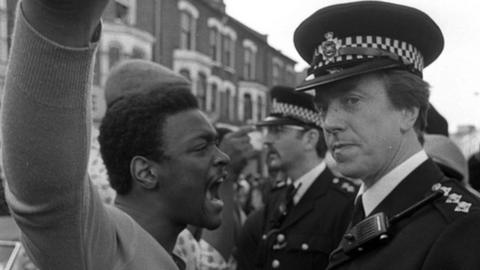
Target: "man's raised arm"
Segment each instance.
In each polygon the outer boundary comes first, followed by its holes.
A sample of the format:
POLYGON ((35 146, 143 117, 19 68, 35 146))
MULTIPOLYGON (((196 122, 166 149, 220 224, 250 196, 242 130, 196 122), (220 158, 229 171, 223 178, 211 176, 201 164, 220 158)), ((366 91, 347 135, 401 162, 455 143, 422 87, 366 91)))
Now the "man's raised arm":
POLYGON ((23 0, 18 6, 4 94, 2 102, 2 140, 3 164, 8 185, 6 196, 14 217, 22 230, 24 244, 35 262, 42 269, 88 269, 90 254, 86 243, 90 243, 86 232, 91 223, 88 216, 97 205, 95 195, 91 192, 87 174, 90 128, 90 90, 95 46, 100 30, 100 17, 108 0, 23 0))

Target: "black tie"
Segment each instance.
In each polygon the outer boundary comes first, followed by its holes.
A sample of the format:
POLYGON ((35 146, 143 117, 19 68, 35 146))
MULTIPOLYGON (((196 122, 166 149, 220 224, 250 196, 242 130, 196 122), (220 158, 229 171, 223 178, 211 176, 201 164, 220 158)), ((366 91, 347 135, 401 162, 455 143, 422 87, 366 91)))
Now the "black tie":
POLYGON ((285 202, 286 204, 286 211, 288 212, 291 208, 292 207, 294 202, 293 199, 295 195, 297 190, 298 190, 293 183, 289 185, 286 192, 285 202))
POLYGON ((278 211, 276 215, 274 215, 273 223, 273 227, 277 227, 277 228, 281 225, 294 204, 293 198, 297 191, 299 186, 297 188, 293 183, 289 185, 288 186, 284 195, 285 196, 283 200, 279 205, 277 211, 278 211))
POLYGON ((351 225, 353 226, 365 218, 365 214, 362 199, 362 195, 361 195, 357 197, 354 207, 352 217, 352 221, 351 225))

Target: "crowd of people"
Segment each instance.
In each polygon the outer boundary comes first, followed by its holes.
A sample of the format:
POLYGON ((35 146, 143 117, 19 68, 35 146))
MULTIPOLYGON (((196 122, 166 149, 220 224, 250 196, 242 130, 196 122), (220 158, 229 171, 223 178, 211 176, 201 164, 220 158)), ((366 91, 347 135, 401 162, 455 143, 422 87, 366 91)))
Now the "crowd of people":
POLYGON ((103 197, 92 180, 89 169, 92 134, 90 95, 95 54, 102 34, 101 15, 109 0, 23 0, 18 4, 2 107, 2 199, 0 203, 0 241, 1 256, 0 269, 173 269, 219 269, 223 270, 278 269, 479 269, 480 223, 479 154, 466 158, 449 138, 445 122, 435 120, 435 111, 429 102, 429 85, 423 78, 423 70, 441 54, 444 40, 441 30, 427 14, 411 7, 379 1, 362 1, 333 5, 318 10, 300 24, 293 36, 298 52, 311 66, 304 82, 295 87, 275 86, 270 89, 271 105, 269 116, 254 125, 231 130, 215 126, 201 110, 186 78, 159 64, 143 60, 127 60, 114 67, 105 84, 106 112, 98 132, 98 150, 115 196, 103 197), (268 176, 243 174, 248 161, 259 156, 248 135, 254 130, 262 133, 268 176), (10 255, 3 250, 20 240, 22 244, 10 255))

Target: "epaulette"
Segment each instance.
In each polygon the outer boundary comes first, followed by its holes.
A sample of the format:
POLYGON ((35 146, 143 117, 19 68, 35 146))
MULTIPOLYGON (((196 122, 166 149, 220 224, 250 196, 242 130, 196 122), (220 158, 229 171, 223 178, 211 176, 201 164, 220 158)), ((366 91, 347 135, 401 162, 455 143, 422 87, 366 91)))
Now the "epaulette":
POLYGON ((351 181, 347 179, 339 177, 336 177, 332 179, 332 183, 331 181, 333 187, 338 190, 342 193, 349 195, 356 195, 359 187, 351 181))
POLYGON ((432 188, 433 191, 442 190, 444 194, 442 198, 436 200, 435 204, 441 213, 449 220, 455 219, 456 217, 465 215, 473 211, 480 211, 480 199, 471 193, 457 180, 451 179, 447 179, 449 180, 442 181, 433 185, 432 188))

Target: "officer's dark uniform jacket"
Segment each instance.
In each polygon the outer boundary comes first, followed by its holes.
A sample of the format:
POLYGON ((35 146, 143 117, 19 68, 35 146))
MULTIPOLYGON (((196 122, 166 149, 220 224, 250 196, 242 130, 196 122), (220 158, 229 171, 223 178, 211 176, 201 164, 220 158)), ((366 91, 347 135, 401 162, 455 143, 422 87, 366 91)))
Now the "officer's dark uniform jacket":
POLYGON ((371 249, 348 256, 342 248, 347 240, 343 240, 339 247, 332 253, 328 269, 366 269, 370 270, 381 269, 398 270, 421 269, 427 270, 470 269, 480 269, 480 200, 469 192, 456 180, 446 178, 432 160, 428 159, 407 176, 372 212, 370 216, 383 211, 389 218, 408 208, 435 190, 441 189, 444 194, 421 207, 410 216, 400 220, 393 226, 390 237, 385 242, 376 242, 371 249))
POLYGON ((352 183, 344 179, 335 178, 329 169, 325 169, 312 184, 297 204, 289 211, 282 221, 280 210, 284 203, 284 197, 287 187, 278 188, 272 192, 272 195, 264 208, 251 214, 244 225, 241 235, 236 256, 239 269, 323 269, 327 266, 329 253, 336 248, 346 229, 350 220, 353 202, 357 189, 352 183))

